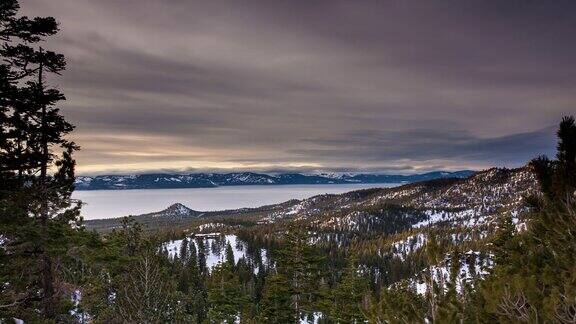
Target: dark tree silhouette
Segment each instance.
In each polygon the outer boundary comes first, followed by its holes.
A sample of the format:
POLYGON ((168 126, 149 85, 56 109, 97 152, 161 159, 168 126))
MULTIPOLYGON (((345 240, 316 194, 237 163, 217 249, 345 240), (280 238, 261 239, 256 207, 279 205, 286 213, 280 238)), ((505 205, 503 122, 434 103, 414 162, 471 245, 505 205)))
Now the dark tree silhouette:
POLYGON ((22 263, 8 262, 3 268, 6 275, 13 274, 15 279, 10 281, 10 285, 3 294, 13 306, 29 306, 40 300, 39 307, 44 318, 56 317, 56 292, 54 272, 54 258, 62 247, 62 231, 78 220, 79 205, 73 203, 70 197, 73 190, 75 162, 71 156, 78 147, 64 137, 73 130, 73 126, 66 121, 56 106, 65 97, 59 90, 49 87, 46 80, 49 75, 59 75, 65 68, 64 55, 42 49, 39 43, 58 32, 58 25, 53 17, 18 17, 19 3, 15 0, 4 0, 0 5, 0 35, 2 60, 0 67, 0 120, 2 126, 0 136, 0 230, 13 261, 20 256, 22 263))

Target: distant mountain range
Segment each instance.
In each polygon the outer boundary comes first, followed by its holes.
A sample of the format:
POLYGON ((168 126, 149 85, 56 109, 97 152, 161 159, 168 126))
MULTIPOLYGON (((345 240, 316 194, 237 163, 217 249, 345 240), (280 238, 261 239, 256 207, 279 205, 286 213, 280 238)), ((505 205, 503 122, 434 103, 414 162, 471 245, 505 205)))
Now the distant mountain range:
MULTIPOLYGON (((438 177, 431 180, 406 184, 398 187, 366 189, 340 194, 327 194, 260 207, 218 211, 199 211, 193 210, 180 203, 176 203, 163 210, 136 216, 136 220, 147 228, 187 228, 196 222, 205 223, 221 223, 223 219, 235 219, 231 224, 240 225, 244 222, 251 222, 263 225, 272 223, 298 221, 306 220, 324 231, 329 228, 339 233, 359 231, 364 232, 366 228, 359 229, 358 226, 371 226, 379 222, 394 222, 393 218, 376 216, 382 208, 386 209, 392 206, 402 206, 396 212, 416 211, 420 216, 414 219, 414 228, 420 228, 442 224, 449 227, 459 227, 487 231, 497 216, 508 213, 517 218, 523 209, 525 197, 537 192, 537 183, 534 175, 529 167, 515 169, 502 169, 494 168, 478 172, 467 178, 449 177, 434 172, 438 177)), ((108 231, 121 226, 121 217, 111 219, 87 220, 84 224, 89 229, 108 231)))
POLYGON ((319 184, 388 183, 409 183, 444 178, 465 178, 472 175, 475 171, 464 170, 453 172, 444 172, 440 171, 409 175, 367 174, 349 174, 327 173, 312 174, 292 173, 279 174, 273 175, 249 172, 233 173, 214 173, 178 174, 157 174, 123 175, 79 176, 76 180, 76 190, 115 190, 138 189, 161 189, 184 188, 205 188, 225 186, 258 185, 319 184))

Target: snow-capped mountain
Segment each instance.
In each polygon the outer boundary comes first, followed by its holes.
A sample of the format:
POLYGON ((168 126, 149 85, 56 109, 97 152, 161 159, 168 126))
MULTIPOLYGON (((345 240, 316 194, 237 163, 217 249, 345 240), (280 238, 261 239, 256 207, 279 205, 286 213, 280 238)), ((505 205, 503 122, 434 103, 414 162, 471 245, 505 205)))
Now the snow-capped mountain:
POLYGON ((458 171, 456 172, 431 172, 422 174, 406 175, 362 174, 337 174, 331 173, 317 174, 286 173, 273 175, 249 172, 220 174, 216 173, 174 174, 157 174, 123 175, 81 176, 76 179, 76 190, 151 189, 184 188, 206 188, 222 186, 257 185, 315 184, 375 183, 409 183, 440 178, 462 178, 471 175, 474 171, 458 171))

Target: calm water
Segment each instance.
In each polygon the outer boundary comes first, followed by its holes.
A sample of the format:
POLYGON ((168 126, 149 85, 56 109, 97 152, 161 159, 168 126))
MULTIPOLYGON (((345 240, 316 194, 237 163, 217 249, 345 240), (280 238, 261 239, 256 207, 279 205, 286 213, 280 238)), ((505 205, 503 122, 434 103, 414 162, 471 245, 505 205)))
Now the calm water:
POLYGON ((289 185, 267 186, 235 186, 211 188, 170 189, 118 190, 76 191, 72 197, 82 200, 85 204, 82 210, 83 219, 97 219, 119 217, 129 215, 137 215, 162 210, 174 203, 180 202, 192 209, 200 211, 209 211, 241 208, 246 207, 256 207, 283 202, 292 199, 301 199, 325 193, 342 193, 354 190, 378 187, 392 187, 398 184, 339 184, 337 185, 289 185))

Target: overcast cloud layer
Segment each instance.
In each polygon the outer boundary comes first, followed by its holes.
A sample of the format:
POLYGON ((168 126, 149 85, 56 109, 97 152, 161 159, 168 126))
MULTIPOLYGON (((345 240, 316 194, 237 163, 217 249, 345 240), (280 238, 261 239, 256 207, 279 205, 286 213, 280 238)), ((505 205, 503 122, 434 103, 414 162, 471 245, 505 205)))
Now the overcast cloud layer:
POLYGON ((412 172, 436 169, 477 169, 492 166, 519 166, 537 154, 554 152, 554 126, 563 115, 576 112, 576 1, 475 1, 450 0, 420 1, 211 0, 207 1, 166 0, 20 0, 25 14, 54 16, 61 22, 61 34, 46 46, 66 54, 69 69, 53 84, 64 90, 68 99, 62 110, 77 127, 73 139, 84 148, 77 156, 79 173, 142 172, 165 170, 348 170, 412 172))

